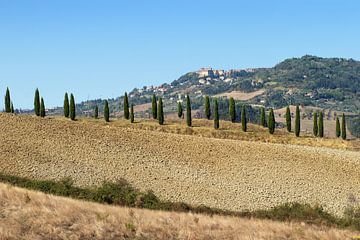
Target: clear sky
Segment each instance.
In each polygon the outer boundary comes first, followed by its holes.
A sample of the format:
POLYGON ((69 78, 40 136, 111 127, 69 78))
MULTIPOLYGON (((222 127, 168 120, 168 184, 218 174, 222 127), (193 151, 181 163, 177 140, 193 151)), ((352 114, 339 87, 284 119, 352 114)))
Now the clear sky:
MULTIPOLYGON (((119 0, 115 1, 67 0, 0 0, 0 93, 4 96, 6 85, 10 88, 15 108, 32 108, 34 91, 37 86, 48 107, 62 106, 64 91, 73 92, 77 101, 98 98, 112 98, 138 87, 172 81, 184 73, 208 66, 224 69, 252 67, 270 67, 286 58, 310 54, 326 57, 340 57, 360 59, 360 0, 250 0, 244 1, 214 0, 119 0)), ((3 106, 3 97, 0 102, 3 106)))

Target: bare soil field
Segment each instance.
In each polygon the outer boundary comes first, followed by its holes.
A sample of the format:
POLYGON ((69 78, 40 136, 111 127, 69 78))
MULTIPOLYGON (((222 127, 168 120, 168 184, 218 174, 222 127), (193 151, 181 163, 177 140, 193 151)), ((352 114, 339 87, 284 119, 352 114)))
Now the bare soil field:
MULTIPOLYGON (((72 177, 77 185, 87 186, 101 183, 105 180, 112 181, 123 178, 141 190, 151 189, 161 199, 236 211, 246 209, 251 210, 268 208, 287 202, 304 202, 324 206, 325 210, 340 216, 349 204, 356 204, 360 196, 360 152, 345 150, 353 142, 330 139, 316 139, 304 137, 296 140, 326 146, 330 142, 334 148, 324 147, 315 147, 286 144, 266 143, 265 130, 259 135, 263 141, 250 141, 223 139, 220 132, 236 132, 243 138, 261 133, 240 133, 240 130, 227 130, 217 131, 206 126, 189 129, 180 124, 160 126, 138 123, 130 125, 121 121, 106 123, 102 121, 82 120, 73 122, 62 118, 47 118, 43 119, 31 116, 20 116, 0 114, 0 170, 4 173, 27 177, 58 180, 64 177, 72 177), (150 126, 151 130, 137 129, 137 126, 150 126), (194 135, 186 135, 186 131, 199 131, 194 135), (175 134, 166 132, 174 129, 179 132, 175 134), (216 137, 206 137, 212 134, 216 137)), ((277 139, 283 137, 291 142, 293 138, 282 132, 269 138, 277 139)), ((254 130, 258 126, 249 126, 254 130)))
POLYGON ((245 219, 231 217, 213 216, 213 217, 187 213, 179 213, 155 211, 115 207, 59 197, 13 187, 0 183, 0 239, 6 240, 19 239, 108 239, 191 239, 195 240, 206 239, 250 239, 254 240, 267 239, 297 239, 301 240, 320 239, 334 240, 339 239, 350 239, 359 233, 321 226, 315 226, 302 223, 284 223, 265 220, 245 219))
POLYGON ((243 100, 241 101, 249 100, 257 96, 263 95, 262 94, 266 91, 263 89, 258 90, 253 92, 247 92, 235 91, 218 94, 213 97, 228 97, 228 98, 232 97, 236 100, 243 100))

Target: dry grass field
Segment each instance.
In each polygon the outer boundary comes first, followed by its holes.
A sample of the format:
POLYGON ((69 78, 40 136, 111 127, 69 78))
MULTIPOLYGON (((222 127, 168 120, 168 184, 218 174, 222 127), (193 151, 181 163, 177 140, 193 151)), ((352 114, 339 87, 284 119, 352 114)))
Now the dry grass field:
POLYGON ((343 141, 336 139, 317 139, 306 137, 298 139, 279 130, 276 135, 270 136, 265 129, 251 125, 249 133, 242 133, 239 125, 222 122, 222 129, 218 131, 212 129, 212 123, 202 120, 194 121, 195 128, 189 129, 182 123, 170 123, 162 127, 153 122, 145 122, 132 124, 122 121, 105 122, 83 119, 74 122, 61 118, 47 118, 43 119, 31 116, 20 116, 0 114, 0 168, 2 172, 20 176, 44 179, 59 179, 70 176, 80 186, 99 184, 106 180, 111 181, 123 178, 141 190, 151 189, 161 199, 236 211, 268 208, 287 202, 303 202, 322 205, 327 211, 340 215, 350 203, 355 204, 360 197, 360 152, 354 150, 358 145, 358 141, 343 141))
POLYGON ((213 217, 187 213, 177 213, 124 208, 110 206, 53 196, 0 184, 0 240, 31 239, 74 239, 143 239, 189 239, 194 240, 229 239, 249 239, 253 240, 268 239, 297 239, 301 240, 320 239, 334 240, 339 239, 350 239, 360 233, 320 226, 315 226, 302 223, 284 223, 265 220, 245 219, 230 217, 213 216, 213 217))
POLYGON ((239 100, 244 101, 249 100, 257 96, 263 95, 262 94, 266 91, 263 89, 262 89, 255 91, 251 92, 247 92, 237 91, 228 92, 215 95, 214 97, 229 97, 227 98, 233 97, 235 101, 236 100, 239 100))

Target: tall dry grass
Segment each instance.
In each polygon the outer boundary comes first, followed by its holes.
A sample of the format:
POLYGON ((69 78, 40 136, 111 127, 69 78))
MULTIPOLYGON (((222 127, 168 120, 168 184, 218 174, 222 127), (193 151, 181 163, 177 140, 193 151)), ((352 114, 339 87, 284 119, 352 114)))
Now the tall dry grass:
POLYGON ((230 217, 206 216, 192 214, 165 212, 115 207, 52 196, 13 187, 0 183, 0 239, 4 240, 17 239, 195 239, 286 239, 300 239, 304 240, 311 239, 350 239, 359 234, 351 231, 325 227, 318 227, 296 223, 287 223, 262 220, 243 219, 230 217))

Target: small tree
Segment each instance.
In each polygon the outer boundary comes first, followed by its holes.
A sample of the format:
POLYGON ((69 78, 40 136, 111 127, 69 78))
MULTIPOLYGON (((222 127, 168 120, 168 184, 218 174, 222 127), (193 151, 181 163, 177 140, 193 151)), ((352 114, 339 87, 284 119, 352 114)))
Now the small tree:
POLYGON ((160 96, 158 103, 158 115, 157 113, 158 120, 160 125, 163 125, 164 123, 164 117, 163 106, 163 102, 161 97, 160 96))
POLYGON ((261 108, 260 117, 260 125, 264 127, 267 127, 265 112, 265 108, 263 107, 261 108))
POLYGON ((245 132, 247 132, 247 122, 246 109, 246 105, 243 105, 241 114, 242 130, 245 132))
POLYGON ((157 101, 156 96, 157 95, 153 94, 152 99, 152 115, 153 119, 157 119, 157 110, 158 112, 157 107, 157 101))
POLYGON ((94 118, 97 119, 98 117, 98 107, 96 104, 94 111, 94 118))
POLYGON ((73 94, 71 94, 70 97, 70 119, 74 121, 76 117, 75 100, 73 94))
POLYGON ((269 133, 272 134, 274 134, 275 130, 275 124, 276 126, 274 113, 272 107, 270 110, 268 124, 269 133))
POLYGON ((64 112, 64 115, 67 119, 69 116, 69 102, 68 93, 65 93, 64 100, 63 108, 64 112))
POLYGON ((39 91, 37 88, 35 92, 34 103, 34 109, 36 116, 40 116, 40 96, 39 91))
POLYGON ((178 110, 177 108, 178 112, 178 117, 181 118, 182 118, 183 114, 183 111, 182 104, 179 100, 178 103, 178 110))
POLYGON ((318 128, 318 115, 316 111, 313 116, 313 134, 314 136, 318 136, 319 133, 318 128))
POLYGON ((191 104, 189 95, 187 95, 186 98, 186 114, 187 126, 190 127, 192 126, 192 122, 191 109, 191 104))
POLYGON ((340 137, 341 133, 341 131, 339 117, 336 117, 336 137, 340 137))
POLYGON ((323 113, 324 112, 320 111, 319 116, 319 123, 318 132, 319 130, 318 134, 320 138, 323 138, 324 136, 324 128, 323 117, 323 113))
POLYGON ((11 102, 11 113, 14 113, 15 112, 12 100, 11 102))
POLYGON ((130 116, 129 115, 129 105, 128 96, 126 92, 125 91, 124 100, 124 118, 128 120, 130 116))
POLYGON ((289 105, 286 109, 286 121, 287 131, 290 132, 291 132, 291 114, 289 105))
POLYGON ((44 100, 45 99, 41 98, 40 111, 40 117, 45 117, 46 113, 45 112, 45 107, 44 100))
POLYGON ((299 137, 300 135, 300 110, 298 104, 296 107, 295 123, 295 133, 296 137, 299 137))
POLYGON ((235 102, 233 98, 231 97, 229 101, 229 115, 231 122, 233 122, 234 123, 236 119, 236 115, 235 102))
POLYGON ((9 88, 6 89, 5 100, 5 112, 10 113, 11 113, 11 100, 9 88))
POLYGON ((343 114, 342 117, 341 134, 343 140, 346 140, 346 123, 345 114, 343 114))
MULTIPOLYGON (((109 114, 109 107, 108 102, 106 99, 104 102, 104 118, 106 122, 107 122, 111 121, 109 119, 110 112, 109 114)), ((97 109, 97 106, 96 107, 97 109)))
POLYGON ((210 120, 211 115, 210 104, 210 100, 209 96, 206 96, 205 99, 205 115, 208 120, 210 120))
POLYGON ((134 123, 134 108, 133 104, 131 104, 130 113, 130 122, 133 123, 134 123))
POLYGON ((215 129, 219 129, 219 119, 218 106, 218 102, 216 98, 214 101, 214 127, 215 129))

